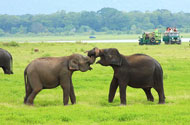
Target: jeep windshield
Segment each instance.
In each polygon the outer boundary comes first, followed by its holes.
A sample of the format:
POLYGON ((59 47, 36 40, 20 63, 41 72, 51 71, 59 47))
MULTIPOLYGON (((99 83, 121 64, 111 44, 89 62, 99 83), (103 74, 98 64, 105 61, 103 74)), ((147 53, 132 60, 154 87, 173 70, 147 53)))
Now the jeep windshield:
POLYGON ((179 33, 169 33, 168 36, 178 37, 179 35, 179 33))

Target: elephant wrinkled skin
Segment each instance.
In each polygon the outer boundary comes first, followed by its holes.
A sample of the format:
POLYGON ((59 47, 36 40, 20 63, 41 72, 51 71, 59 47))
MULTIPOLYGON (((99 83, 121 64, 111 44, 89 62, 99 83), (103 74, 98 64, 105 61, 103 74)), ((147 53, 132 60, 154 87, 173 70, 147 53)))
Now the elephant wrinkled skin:
POLYGON ((136 54, 128 56, 125 56, 119 53, 119 52, 116 48, 102 49, 95 48, 89 51, 88 52, 88 56, 91 57, 100 57, 100 59, 97 63, 101 64, 103 66, 110 66, 113 68, 114 72, 113 78, 110 85, 109 96, 108 101, 111 102, 113 101, 115 94, 116 91, 119 85, 120 97, 121 105, 126 105, 126 90, 127 86, 130 86, 134 88, 142 88, 147 96, 147 100, 150 101, 154 101, 154 97, 153 97, 151 92, 151 88, 154 88, 157 92, 159 96, 159 104, 164 104, 165 102, 165 98, 163 84, 163 71, 161 66, 158 61, 147 55, 143 54, 136 54))
POLYGON ((93 69, 89 66, 94 63, 95 59, 96 58, 81 55, 79 54, 72 54, 74 55, 63 57, 51 57, 39 58, 35 60, 32 61, 26 68, 24 72, 25 84, 26 94, 24 99, 24 103, 27 104, 32 105, 35 97, 42 89, 49 89, 54 88, 60 85, 62 85, 61 86, 63 90, 63 101, 64 105, 67 105, 70 97, 72 104, 76 104, 76 99, 72 82, 72 75, 74 71, 79 71, 77 70, 84 72, 93 69))

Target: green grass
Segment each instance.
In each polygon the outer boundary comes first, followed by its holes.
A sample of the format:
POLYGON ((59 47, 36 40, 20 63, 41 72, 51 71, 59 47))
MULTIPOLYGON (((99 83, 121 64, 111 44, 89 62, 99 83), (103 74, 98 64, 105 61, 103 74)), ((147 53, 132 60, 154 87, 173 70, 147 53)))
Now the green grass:
POLYGON ((14 75, 4 75, 2 70, 0 68, 0 124, 58 124, 69 124, 73 125, 80 124, 105 124, 109 125, 124 124, 155 124, 153 125, 162 124, 190 124, 190 70, 190 55, 189 57, 190 49, 188 43, 184 43, 181 45, 166 45, 162 44, 158 46, 140 46, 136 43, 94 43, 90 44, 84 43, 21 43, 17 46, 6 45, 0 43, 0 48, 3 48, 7 50, 12 54, 14 61, 14 75), (150 102, 146 101, 146 97, 142 89, 136 89, 129 87, 127 89, 127 106, 121 107, 119 106, 120 102, 118 89, 113 103, 108 103, 108 95, 109 87, 113 74, 113 70, 109 67, 105 67, 95 64, 92 66, 94 70, 82 73, 78 71, 73 74, 73 82, 77 101, 76 105, 63 106, 62 88, 58 87, 54 89, 46 90, 42 90, 37 96, 34 102, 34 106, 27 106, 23 104, 23 100, 25 92, 23 72, 28 63, 34 59, 39 57, 50 56, 66 56, 75 53, 79 53, 85 55, 84 51, 94 48, 92 47, 107 48, 116 47, 123 54, 128 55, 136 53, 142 53, 150 55, 159 61, 163 67, 164 75, 164 84, 166 99, 166 104, 162 105, 157 104, 158 102, 158 96, 155 90, 151 89, 155 99, 155 102, 150 102), (40 52, 34 52, 34 48, 38 48, 40 52))

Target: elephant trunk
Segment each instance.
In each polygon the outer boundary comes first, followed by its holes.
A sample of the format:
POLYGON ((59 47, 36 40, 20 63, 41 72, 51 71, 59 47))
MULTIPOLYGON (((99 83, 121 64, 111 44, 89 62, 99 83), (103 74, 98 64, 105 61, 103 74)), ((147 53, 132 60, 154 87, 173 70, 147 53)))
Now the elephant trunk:
POLYGON ((96 46, 95 48, 94 48, 91 50, 87 51, 88 53, 89 58, 90 57, 94 56, 95 57, 99 57, 102 50, 97 48, 96 46))
POLYGON ((95 61, 97 59, 93 56, 89 57, 88 57, 90 65, 91 63, 92 65, 95 61))

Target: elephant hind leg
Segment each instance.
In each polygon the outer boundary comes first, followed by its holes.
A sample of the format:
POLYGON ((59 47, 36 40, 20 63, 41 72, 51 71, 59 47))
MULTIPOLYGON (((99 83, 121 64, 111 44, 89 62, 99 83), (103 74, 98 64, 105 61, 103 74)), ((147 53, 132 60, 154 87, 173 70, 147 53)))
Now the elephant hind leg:
POLYGON ((31 94, 29 95, 27 99, 26 104, 30 105, 34 105, 33 104, 34 99, 38 93, 43 89, 41 88, 37 88, 39 89, 33 89, 31 94))
POLYGON ((26 104, 31 105, 33 105, 34 98, 35 98, 37 94, 41 91, 43 87, 40 81, 40 80, 37 75, 34 74, 33 77, 29 78, 28 80, 32 89, 32 91, 28 97, 26 101, 26 104))
POLYGON ((165 104, 165 98, 164 91, 163 87, 156 87, 155 90, 157 91, 159 98, 159 104, 165 104))
POLYGON ((147 88, 143 88, 144 91, 147 97, 147 100, 150 101, 154 102, 154 98, 151 92, 151 87, 147 88))

